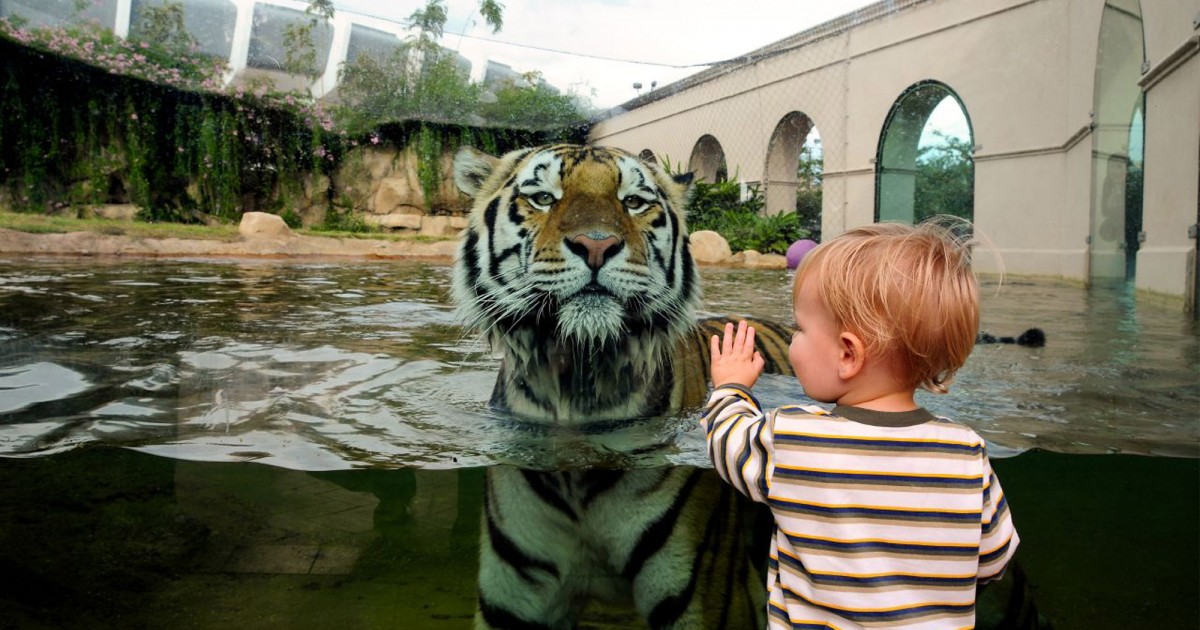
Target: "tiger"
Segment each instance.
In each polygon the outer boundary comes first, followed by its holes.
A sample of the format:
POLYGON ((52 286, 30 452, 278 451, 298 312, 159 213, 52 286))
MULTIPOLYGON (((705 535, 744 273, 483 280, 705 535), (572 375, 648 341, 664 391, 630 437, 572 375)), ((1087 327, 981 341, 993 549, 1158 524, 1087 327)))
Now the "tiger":
MULTIPOLYGON (((722 331, 727 319, 695 317, 702 293, 696 265, 690 253, 684 209, 692 175, 671 173, 620 149, 585 145, 558 144, 515 150, 497 158, 466 146, 454 156, 454 181, 473 202, 455 259, 450 291, 463 327, 479 333, 501 361, 489 404, 495 411, 533 425, 585 428, 671 416, 703 404, 707 391, 709 337, 722 331)), ((495 465, 487 469, 480 542, 475 628, 574 628, 591 600, 629 603, 650 628, 764 628, 766 544, 758 545, 752 533, 769 524, 769 513, 745 500, 708 468, 682 466, 634 469, 537 470, 495 465)), ((776 323, 749 319, 758 331, 756 342, 769 372, 792 374, 786 354, 791 331, 776 323)))

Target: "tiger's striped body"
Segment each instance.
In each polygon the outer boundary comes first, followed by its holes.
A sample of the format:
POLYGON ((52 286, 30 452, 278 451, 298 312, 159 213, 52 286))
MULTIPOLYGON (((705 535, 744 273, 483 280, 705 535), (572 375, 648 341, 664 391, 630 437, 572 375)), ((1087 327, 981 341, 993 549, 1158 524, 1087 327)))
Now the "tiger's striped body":
MULTIPOLYGON (((453 294, 466 325, 483 333, 503 361, 490 404, 522 421, 560 427, 582 427, 671 415, 702 404, 707 391, 708 337, 722 328, 725 320, 694 321, 700 286, 688 248, 682 207, 690 177, 676 178, 620 150, 568 145, 516 151, 498 159, 465 148, 455 159, 456 183, 476 201, 456 261, 453 294)), ((757 628, 766 622, 762 567, 752 563, 746 536, 762 512, 748 506, 708 468, 672 467, 651 469, 538 471, 496 466, 488 470, 476 626, 482 628, 572 628, 590 598, 628 601, 653 628, 757 628)), ((790 374, 786 358, 789 333, 768 322, 757 322, 760 346, 771 370, 790 374)))

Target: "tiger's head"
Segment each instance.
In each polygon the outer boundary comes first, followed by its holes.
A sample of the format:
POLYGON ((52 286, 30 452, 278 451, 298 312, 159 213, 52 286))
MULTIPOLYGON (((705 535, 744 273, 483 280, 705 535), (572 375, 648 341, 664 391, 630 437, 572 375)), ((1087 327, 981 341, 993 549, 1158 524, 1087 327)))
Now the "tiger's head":
POLYGON ((504 347, 508 339, 523 331, 545 343, 556 341, 590 352, 625 338, 659 337, 673 341, 692 325, 700 292, 687 241, 683 207, 692 175, 671 176, 656 166, 618 149, 573 145, 555 145, 514 151, 498 158, 464 147, 454 158, 455 182, 473 201, 469 224, 457 253, 452 291, 462 319, 469 327, 482 331, 497 350, 504 347))

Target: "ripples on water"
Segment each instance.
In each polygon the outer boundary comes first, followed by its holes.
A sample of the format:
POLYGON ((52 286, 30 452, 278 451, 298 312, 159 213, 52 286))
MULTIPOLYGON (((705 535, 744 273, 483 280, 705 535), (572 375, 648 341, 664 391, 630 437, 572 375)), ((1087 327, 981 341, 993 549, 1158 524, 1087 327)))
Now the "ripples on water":
MULTIPOLYGON (((491 416, 486 408, 497 364, 478 341, 456 326, 447 293, 451 272, 447 265, 406 262, 306 263, 272 261, 46 260, 0 262, 0 455, 42 456, 90 443, 118 444, 180 459, 262 462, 306 471, 358 467, 452 467, 507 463, 549 468, 603 462, 637 466, 667 463, 705 465, 706 458, 690 417, 657 420, 600 438, 563 432, 549 435, 491 416), (660 446, 646 455, 646 443, 660 446)), ((984 288, 983 329, 998 335, 1015 335, 1032 326, 1044 329, 1050 342, 1039 350, 1007 345, 979 345, 948 395, 922 398, 928 408, 969 424, 988 439, 997 455, 1035 448, 1064 452, 1117 452, 1194 457, 1198 455, 1197 412, 1200 407, 1200 370, 1196 326, 1175 307, 1141 303, 1121 287, 1086 290, 1060 282, 1012 280, 984 288)), ((790 322, 787 273, 705 268, 705 312, 754 314, 790 322)), ((759 390, 767 405, 796 399, 801 393, 792 379, 766 377, 759 390)))

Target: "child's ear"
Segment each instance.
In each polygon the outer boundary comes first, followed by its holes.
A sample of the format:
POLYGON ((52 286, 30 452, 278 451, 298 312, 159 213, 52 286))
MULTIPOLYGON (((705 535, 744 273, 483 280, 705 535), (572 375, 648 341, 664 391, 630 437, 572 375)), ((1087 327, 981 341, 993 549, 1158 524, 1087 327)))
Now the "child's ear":
POLYGON ((838 372, 839 378, 845 381, 852 379, 861 372, 865 364, 865 346, 858 336, 850 332, 842 332, 839 337, 840 349, 838 372))

